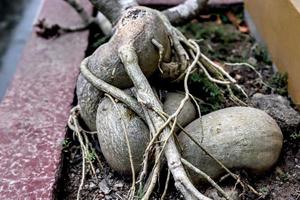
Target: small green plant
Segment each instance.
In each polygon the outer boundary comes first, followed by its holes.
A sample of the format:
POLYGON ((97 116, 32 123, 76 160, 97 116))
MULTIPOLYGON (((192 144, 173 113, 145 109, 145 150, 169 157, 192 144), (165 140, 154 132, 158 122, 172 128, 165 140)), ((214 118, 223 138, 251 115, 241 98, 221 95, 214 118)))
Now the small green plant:
POLYGON ((96 35, 95 34, 95 38, 94 41, 92 45, 92 47, 96 49, 97 48, 103 44, 107 42, 108 42, 108 41, 110 38, 110 36, 104 36, 100 34, 96 35))
POLYGON ((145 191, 144 192, 144 187, 139 187, 139 188, 136 195, 137 197, 137 199, 142 199, 143 196, 145 191))
POLYGON ((92 162, 95 161, 96 157, 96 153, 94 149, 91 150, 93 151, 88 151, 86 157, 87 160, 92 162))
POLYGON ((67 152, 70 146, 71 142, 67 137, 66 139, 64 139, 62 143, 62 147, 64 152, 67 152))
POLYGON ((289 177, 288 173, 283 173, 282 175, 281 173, 279 177, 281 181, 285 182, 289 181, 289 177))
POLYGON ((271 87, 275 89, 275 93, 285 96, 288 95, 288 90, 287 86, 288 82, 288 77, 287 73, 283 73, 276 72, 271 79, 270 83, 271 87))
POLYGON ((300 130, 298 133, 296 132, 290 135, 290 138, 294 140, 300 140, 300 130))
POLYGON ((268 187, 264 186, 264 187, 259 188, 258 192, 259 190, 259 192, 262 196, 264 199, 270 192, 270 191, 268 187))
POLYGON ((271 65, 272 63, 272 62, 267 49, 265 46, 261 45, 257 45, 253 50, 253 55, 257 61, 260 61, 266 64, 271 65))

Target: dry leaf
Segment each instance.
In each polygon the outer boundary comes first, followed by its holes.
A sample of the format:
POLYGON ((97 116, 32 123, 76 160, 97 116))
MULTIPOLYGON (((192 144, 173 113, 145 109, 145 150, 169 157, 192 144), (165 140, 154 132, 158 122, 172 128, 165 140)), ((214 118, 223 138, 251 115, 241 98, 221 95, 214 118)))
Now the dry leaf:
POLYGON ((238 27, 241 22, 241 20, 237 18, 233 12, 229 11, 226 13, 226 15, 231 23, 235 26, 238 27))
POLYGON ((242 33, 249 33, 249 29, 248 26, 242 25, 240 26, 238 26, 239 31, 242 33))

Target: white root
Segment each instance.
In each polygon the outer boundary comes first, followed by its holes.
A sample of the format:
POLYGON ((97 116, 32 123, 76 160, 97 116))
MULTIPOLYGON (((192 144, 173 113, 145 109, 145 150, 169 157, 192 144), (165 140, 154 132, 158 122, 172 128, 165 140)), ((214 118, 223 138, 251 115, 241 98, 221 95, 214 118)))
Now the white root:
POLYGON ((64 27, 60 26, 61 31, 64 32, 72 32, 81 31, 87 29, 90 25, 94 24, 98 26, 102 32, 106 35, 110 35, 112 32, 112 25, 110 21, 100 12, 99 11, 96 17, 94 17, 90 16, 88 12, 85 9, 79 2, 78 0, 63 0, 66 2, 76 11, 81 18, 83 22, 81 25, 73 27, 64 27))
MULTIPOLYGON (((127 73, 132 80, 133 83, 137 90, 138 101, 144 105, 148 109, 149 113, 154 125, 157 129, 164 124, 164 121, 152 108, 162 111, 162 107, 159 103, 154 94, 146 78, 142 72, 138 64, 138 60, 137 55, 134 48, 130 45, 126 45, 119 48, 119 55, 125 67, 127 73)), ((160 139, 163 141, 168 140, 165 149, 165 155, 167 159, 168 166, 172 174, 175 181, 175 185, 187 200, 197 199, 202 200, 207 200, 209 199, 199 192, 191 182, 188 177, 181 162, 181 157, 179 153, 173 136, 168 139, 170 130, 167 126, 162 132, 160 139)))
POLYGON ((191 163, 186 160, 182 158, 181 160, 183 164, 197 173, 201 176, 203 177, 215 188, 228 200, 232 200, 222 188, 212 179, 205 173, 191 164, 191 163))
POLYGON ((99 12, 103 13, 112 24, 114 26, 117 22, 117 21, 120 17, 125 9, 138 5, 136 1, 134 0, 89 0, 93 5, 99 12))
POLYGON ((91 73, 87 66, 88 58, 90 57, 86 57, 81 63, 80 68, 81 72, 86 79, 95 87, 100 90, 112 96, 121 101, 127 105, 138 115, 143 119, 145 120, 145 116, 141 109, 141 107, 136 100, 132 97, 128 95, 123 91, 120 89, 109 84, 102 80, 97 78, 93 73, 91 73))
MULTIPOLYGON (((142 200, 148 200, 150 197, 158 180, 161 167, 161 162, 162 161, 158 160, 157 165, 153 167, 152 171, 149 176, 150 180, 147 185, 147 182, 146 181, 145 187, 146 191, 142 198, 142 200)), ((151 118, 148 110, 143 106, 144 113, 145 113, 148 125, 152 136, 156 131, 155 127, 151 118)), ((160 156, 159 155, 160 148, 158 144, 155 144, 154 146, 155 150, 154 148, 155 159, 156 159, 160 156)), ((149 151, 144 153, 146 154, 144 155, 149 155, 149 151)), ((144 174, 146 174, 145 171, 144 174)))
POLYGON ((172 24, 180 24, 189 20, 196 16, 200 11, 202 9, 205 7, 208 1, 209 0, 187 0, 183 3, 178 5, 172 8, 170 8, 162 12, 165 14, 172 24))
POLYGON ((92 163, 91 160, 87 159, 87 155, 89 154, 88 146, 86 146, 86 143, 88 143, 87 138, 85 139, 86 141, 84 142, 83 138, 81 135, 82 130, 78 122, 77 116, 78 114, 79 109, 77 106, 73 108, 72 107, 70 116, 68 120, 68 125, 71 130, 73 130, 73 132, 78 139, 80 145, 82 156, 82 173, 80 183, 77 192, 76 199, 79 200, 80 200, 80 193, 83 187, 84 182, 85 178, 86 170, 86 162, 88 161, 93 171, 95 174, 94 170, 95 171, 92 163))
POLYGON ((254 66, 250 64, 245 62, 239 63, 230 63, 226 62, 223 64, 230 66, 245 66, 249 68, 254 71, 257 75, 261 83, 262 84, 267 87, 271 89, 275 89, 273 88, 268 84, 263 81, 263 77, 261 73, 256 70, 254 66))

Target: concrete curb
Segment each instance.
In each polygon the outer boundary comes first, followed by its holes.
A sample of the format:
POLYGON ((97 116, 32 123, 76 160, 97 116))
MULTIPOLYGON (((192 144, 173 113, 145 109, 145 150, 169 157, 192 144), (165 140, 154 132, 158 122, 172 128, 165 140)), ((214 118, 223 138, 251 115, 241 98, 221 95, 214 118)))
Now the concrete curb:
MULTIPOLYGON (((71 104, 74 97, 74 89, 77 76, 79 72, 79 65, 85 54, 85 50, 87 46, 88 32, 81 32, 61 36, 55 39, 47 40, 37 37, 35 33, 32 33, 23 53, 13 80, 0 106, 0 199, 53 199, 53 193, 57 175, 60 167, 62 143, 64 139, 66 130, 66 125, 71 104)), ((70 6, 60 0, 44 0, 38 19, 45 18, 49 24, 60 24, 65 26, 78 25, 81 21, 79 17, 70 6)), ((90 4, 85 0, 88 9, 91 11, 90 4)))

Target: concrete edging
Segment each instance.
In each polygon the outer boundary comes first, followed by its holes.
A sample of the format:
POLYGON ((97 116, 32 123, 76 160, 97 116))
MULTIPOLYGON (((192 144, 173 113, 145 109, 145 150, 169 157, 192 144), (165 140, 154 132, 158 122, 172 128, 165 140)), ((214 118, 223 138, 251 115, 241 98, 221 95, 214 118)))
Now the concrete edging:
MULTIPOLYGON (((69 113, 70 107, 74 97, 74 91, 76 79, 79 72, 79 65, 84 56, 88 41, 88 31, 63 35, 57 38, 48 40, 38 37, 33 32, 27 43, 13 79, 0 106, 0 199, 53 199, 53 193, 61 159, 61 150, 66 131, 66 125, 69 113)), ((82 22, 79 17, 68 4, 60 0, 44 0, 38 19, 45 18, 49 24, 60 24, 66 26, 77 25, 82 22)), ((91 7, 88 1, 86 0, 85 6, 91 11, 91 7)))

